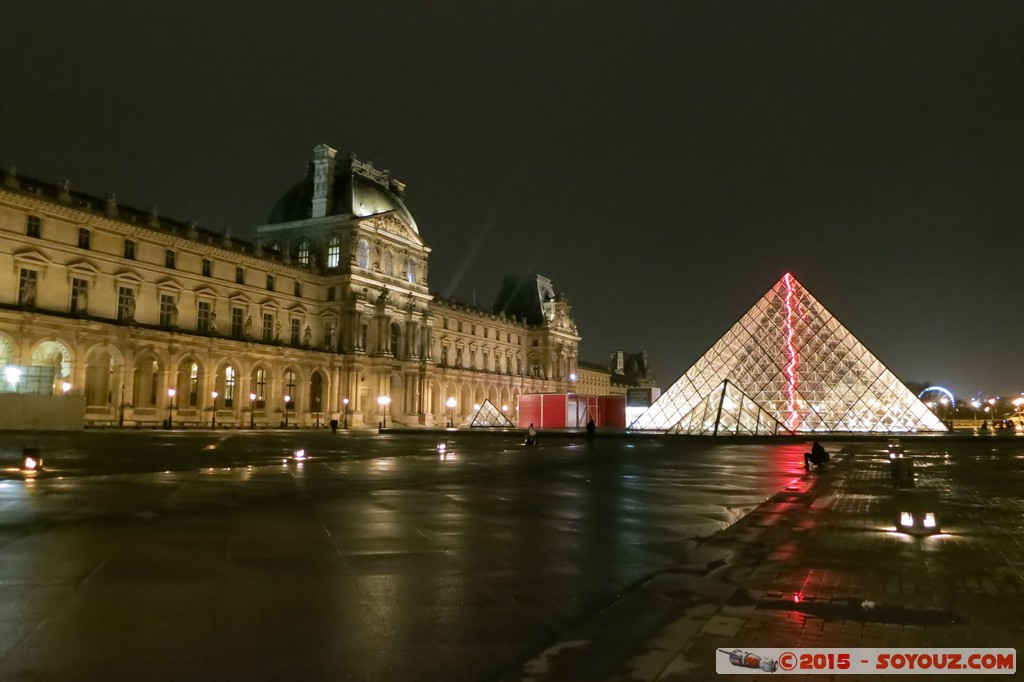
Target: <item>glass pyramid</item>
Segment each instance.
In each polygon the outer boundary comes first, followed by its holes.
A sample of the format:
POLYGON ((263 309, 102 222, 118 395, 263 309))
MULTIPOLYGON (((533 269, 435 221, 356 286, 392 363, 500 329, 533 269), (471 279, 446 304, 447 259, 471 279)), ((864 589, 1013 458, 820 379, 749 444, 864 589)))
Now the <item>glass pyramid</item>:
POLYGON ((669 429, 667 433, 693 435, 766 435, 793 434, 790 430, 728 380, 725 380, 702 400, 695 405, 680 421, 669 429))
POLYGON ((515 425, 506 417, 486 398, 478 409, 468 417, 465 423, 471 427, 512 427, 515 425))
POLYGON ((649 408, 630 425, 629 429, 686 433, 701 432, 704 427, 693 427, 701 403, 714 404, 714 394, 730 396, 730 385, 764 411, 786 430, 797 433, 830 432, 885 432, 946 431, 945 425, 806 290, 791 274, 787 273, 649 408))

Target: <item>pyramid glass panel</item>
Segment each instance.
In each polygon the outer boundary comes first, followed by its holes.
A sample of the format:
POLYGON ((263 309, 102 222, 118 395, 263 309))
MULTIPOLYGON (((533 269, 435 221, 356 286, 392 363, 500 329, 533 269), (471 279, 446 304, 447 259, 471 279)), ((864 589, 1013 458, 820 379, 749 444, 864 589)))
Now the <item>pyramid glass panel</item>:
POLYGON ((741 434, 791 432, 891 432, 946 431, 945 425, 791 275, 787 273, 721 338, 648 409, 630 425, 631 429, 712 435, 726 433, 741 434), (763 420, 757 409, 780 430, 763 420))
POLYGON ((496 406, 488 400, 486 398, 477 411, 471 414, 466 423, 471 427, 498 427, 505 428, 514 426, 512 422, 500 412, 496 406))

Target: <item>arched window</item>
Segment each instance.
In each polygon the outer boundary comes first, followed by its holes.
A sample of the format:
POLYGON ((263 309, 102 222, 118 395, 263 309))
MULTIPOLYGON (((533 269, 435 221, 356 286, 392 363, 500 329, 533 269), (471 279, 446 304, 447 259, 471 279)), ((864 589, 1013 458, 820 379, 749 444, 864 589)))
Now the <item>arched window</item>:
POLYGON ((416 267, 415 260, 411 257, 407 259, 406 266, 406 281, 411 284, 415 284, 416 280, 416 267))
POLYGON ((370 250, 368 241, 365 239, 360 239, 358 243, 358 247, 357 262, 360 268, 367 269, 369 268, 369 262, 370 250))
POLYGON ((387 276, 394 276, 393 255, 391 251, 387 250, 384 255, 384 274, 387 276))
POLYGON ((233 407, 233 402, 235 394, 235 370, 230 366, 225 367, 223 399, 224 408, 228 409, 233 407))
POLYGON ((198 403, 199 371, 198 364, 192 363, 190 368, 188 389, 189 399, 188 403, 190 407, 196 407, 198 403))
POLYGON ((298 260, 301 265, 309 265, 310 255, 310 244, 308 240, 304 239, 299 242, 298 249, 298 260))
POLYGON ((255 382, 255 390, 254 392, 256 396, 255 407, 263 409, 265 407, 266 393, 266 372, 263 368, 256 371, 255 382))
POLYGON ((341 249, 339 236, 335 235, 330 238, 328 243, 327 254, 327 268, 334 268, 340 266, 340 255, 341 249))
POLYGON ((295 410, 295 372, 290 371, 284 372, 284 395, 285 399, 284 404, 284 409, 289 410, 295 410))

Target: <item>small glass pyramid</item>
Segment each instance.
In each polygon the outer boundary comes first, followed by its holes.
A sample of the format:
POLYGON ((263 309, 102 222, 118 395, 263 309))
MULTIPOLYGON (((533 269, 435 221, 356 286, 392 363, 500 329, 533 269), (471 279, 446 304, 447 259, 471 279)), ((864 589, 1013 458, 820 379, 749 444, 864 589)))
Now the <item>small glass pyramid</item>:
POLYGON ((515 425, 506 417, 486 398, 478 409, 468 417, 465 423, 471 427, 512 427, 515 425))
POLYGON ((946 426, 819 303, 791 274, 787 273, 649 408, 628 427, 633 430, 671 431, 678 433, 704 433, 705 414, 697 408, 714 406, 716 397, 736 402, 737 416, 726 430, 712 426, 712 433, 765 433, 772 430, 759 418, 752 432, 750 417, 739 418, 744 411, 737 396, 742 395, 780 425, 778 433, 847 432, 885 432, 946 431, 946 426))
POLYGON ((668 433, 691 435, 773 435, 793 433, 731 382, 725 380, 668 430, 668 433))

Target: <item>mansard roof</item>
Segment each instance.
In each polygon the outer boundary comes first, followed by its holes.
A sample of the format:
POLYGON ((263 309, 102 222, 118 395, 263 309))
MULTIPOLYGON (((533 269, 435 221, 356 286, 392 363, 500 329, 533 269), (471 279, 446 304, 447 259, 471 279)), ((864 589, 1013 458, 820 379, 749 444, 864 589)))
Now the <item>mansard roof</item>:
MULTIPOLYGON (((353 153, 334 162, 331 202, 327 209, 327 215, 350 215, 356 217, 365 217, 393 212, 419 234, 416 223, 403 201, 405 185, 390 177, 389 171, 376 169, 371 162, 360 161, 353 153)), ((315 163, 309 162, 305 177, 285 193, 272 209, 267 222, 272 224, 299 221, 311 218, 314 195, 314 181, 315 163)))

